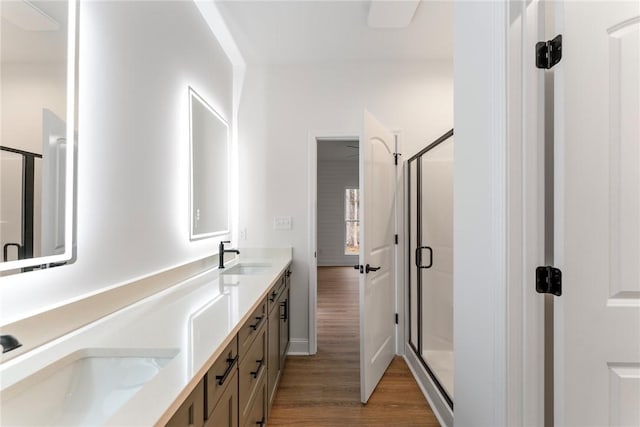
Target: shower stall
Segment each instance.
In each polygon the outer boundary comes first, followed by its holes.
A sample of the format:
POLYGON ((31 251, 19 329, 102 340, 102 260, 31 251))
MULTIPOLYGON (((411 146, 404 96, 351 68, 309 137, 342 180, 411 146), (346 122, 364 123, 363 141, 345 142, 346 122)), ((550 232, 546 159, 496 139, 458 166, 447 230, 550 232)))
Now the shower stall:
POLYGON ((406 162, 407 213, 408 267, 407 271, 409 324, 408 337, 410 347, 450 408, 453 410, 454 388, 453 325, 453 187, 454 145, 453 130, 450 130, 406 162))

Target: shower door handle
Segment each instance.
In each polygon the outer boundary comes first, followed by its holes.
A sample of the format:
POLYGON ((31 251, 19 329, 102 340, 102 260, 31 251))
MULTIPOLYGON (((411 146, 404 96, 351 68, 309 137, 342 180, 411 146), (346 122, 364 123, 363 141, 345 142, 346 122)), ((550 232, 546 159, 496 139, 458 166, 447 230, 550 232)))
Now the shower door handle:
POLYGON ((415 251, 415 257, 416 267, 420 268, 425 269, 431 268, 433 264, 433 252, 431 247, 427 246, 420 246, 422 247, 417 247, 415 251), (426 266, 422 265, 422 250, 424 249, 428 249, 429 251, 429 264, 427 265, 426 266))

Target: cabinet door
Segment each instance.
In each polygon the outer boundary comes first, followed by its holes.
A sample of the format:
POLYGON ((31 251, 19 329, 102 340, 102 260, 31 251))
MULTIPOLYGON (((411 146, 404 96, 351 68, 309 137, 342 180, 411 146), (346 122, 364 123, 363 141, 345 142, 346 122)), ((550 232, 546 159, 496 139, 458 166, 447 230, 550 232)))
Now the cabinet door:
POLYGON ((242 360, 239 369, 239 396, 241 424, 246 417, 250 408, 257 385, 266 378, 267 364, 267 329, 264 323, 261 328, 257 331, 257 336, 249 350, 242 360))
POLYGON ((206 380, 207 385, 206 390, 205 413, 208 418, 227 387, 233 375, 237 370, 238 353, 237 346, 237 340, 235 336, 231 343, 225 349, 207 373, 206 380))
POLYGON ((275 309, 270 312, 268 326, 268 375, 267 382, 269 407, 273 399, 279 375, 280 367, 280 309, 275 309))
POLYGON ((238 374, 236 370, 229 380, 228 384, 209 417, 204 427, 238 427, 238 374))
POLYGON ((254 426, 263 427, 266 425, 267 417, 267 389, 266 378, 264 375, 261 382, 259 382, 257 386, 245 418, 241 421, 241 425, 245 427, 254 426))
POLYGON ((281 370, 284 366, 284 361, 288 347, 289 341, 289 287, 287 287, 282 294, 280 300, 280 341, 279 345, 280 365, 281 370))
POLYGON ((197 386, 176 412, 166 425, 166 427, 203 427, 204 423, 204 384, 201 380, 197 386))

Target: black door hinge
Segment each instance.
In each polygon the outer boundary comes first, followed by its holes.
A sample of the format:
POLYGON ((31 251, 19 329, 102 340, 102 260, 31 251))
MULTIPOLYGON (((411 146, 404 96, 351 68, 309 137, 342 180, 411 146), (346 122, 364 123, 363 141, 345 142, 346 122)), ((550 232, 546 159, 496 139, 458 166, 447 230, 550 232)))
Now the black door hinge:
POLYGON ((397 165, 398 165, 398 157, 402 155, 401 153, 393 153, 394 159, 394 164, 397 165))
POLYGON ((536 291, 539 293, 549 293, 558 296, 562 296, 562 275, 561 270, 550 266, 540 266, 536 268, 536 291))
POLYGON ((399 317, 398 313, 395 313, 395 324, 398 324, 399 322, 399 317))
POLYGON ((536 67, 542 69, 549 69, 558 63, 559 63, 562 57, 562 35, 557 35, 554 39, 547 41, 543 41, 536 43, 536 67))
POLYGON ((395 244, 398 245, 399 239, 399 238, 398 234, 395 234, 395 244))

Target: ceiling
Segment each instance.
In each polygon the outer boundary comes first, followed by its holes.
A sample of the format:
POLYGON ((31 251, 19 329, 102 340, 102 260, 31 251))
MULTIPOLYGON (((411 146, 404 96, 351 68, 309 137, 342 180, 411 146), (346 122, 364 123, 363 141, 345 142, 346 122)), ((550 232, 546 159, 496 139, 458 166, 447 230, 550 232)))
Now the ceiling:
POLYGON ((344 141, 336 140, 324 140, 318 143, 317 157, 318 161, 358 161, 359 148, 359 144, 358 140, 348 140, 344 141))
MULTIPOLYGON (((53 31, 26 31, 4 17, 0 20, 0 34, 2 63, 56 63, 65 64, 67 56, 67 1, 32 0, 31 3, 60 24, 60 29, 53 31)), ((0 14, 2 14, 2 7, 5 2, 0 2, 0 14)))
POLYGON ((385 61, 451 59, 453 52, 453 0, 421 1, 409 26, 405 28, 370 28, 367 24, 370 4, 370 0, 314 1, 300 0, 270 1, 218 0, 217 5, 247 63, 252 64, 295 64, 362 61, 385 61))

